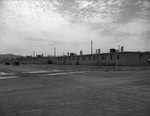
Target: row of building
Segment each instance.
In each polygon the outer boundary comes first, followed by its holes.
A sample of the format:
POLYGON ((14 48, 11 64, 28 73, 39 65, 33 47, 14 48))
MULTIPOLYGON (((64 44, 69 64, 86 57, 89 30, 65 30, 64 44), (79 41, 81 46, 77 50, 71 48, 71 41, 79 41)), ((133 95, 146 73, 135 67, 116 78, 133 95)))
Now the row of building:
POLYGON ((57 64, 70 65, 94 65, 111 66, 117 65, 122 66, 138 66, 143 65, 147 66, 150 65, 150 52, 112 52, 108 53, 100 53, 94 54, 80 55, 76 55, 64 56, 56 57, 57 64))
MULTIPOLYGON (((38 57, 40 56, 34 57, 28 57, 18 58, 19 62, 25 64, 35 64, 33 63, 51 64, 68 65, 93 65, 110 66, 116 66, 114 65, 123 66, 150 66, 150 52, 124 52, 123 50, 119 51, 117 51, 114 49, 110 49, 110 52, 108 53, 100 53, 100 49, 99 48, 95 54, 85 54, 84 56, 82 52, 80 52, 80 55, 74 54, 75 53, 71 53, 66 56, 58 56, 42 57, 44 56, 38 57)), ((10 62, 13 62, 14 58, 13 60, 10 60, 10 62)))

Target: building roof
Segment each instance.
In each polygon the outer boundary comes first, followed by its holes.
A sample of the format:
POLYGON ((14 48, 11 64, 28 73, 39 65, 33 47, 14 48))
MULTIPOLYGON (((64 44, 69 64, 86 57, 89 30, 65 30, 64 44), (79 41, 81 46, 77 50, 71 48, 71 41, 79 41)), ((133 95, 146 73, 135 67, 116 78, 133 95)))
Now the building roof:
MULTIPOLYGON (((111 54, 117 54, 115 53, 120 54, 140 54, 138 53, 146 54, 150 54, 150 52, 148 51, 144 52, 136 51, 138 52, 130 51, 126 51, 124 52, 113 52, 109 53, 111 52, 107 53, 100 53, 100 55, 111 54)), ((82 54, 84 55, 80 55, 68 56, 56 56, 59 57, 72 57, 85 56, 94 56, 99 54, 82 54)))

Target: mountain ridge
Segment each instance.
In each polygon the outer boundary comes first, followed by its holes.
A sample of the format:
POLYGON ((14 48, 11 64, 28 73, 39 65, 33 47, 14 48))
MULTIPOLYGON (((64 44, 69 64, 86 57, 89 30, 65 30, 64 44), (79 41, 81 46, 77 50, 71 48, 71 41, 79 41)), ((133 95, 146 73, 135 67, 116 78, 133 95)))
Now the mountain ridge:
POLYGON ((0 60, 9 59, 14 59, 22 56, 19 55, 9 54, 0 54, 0 60))

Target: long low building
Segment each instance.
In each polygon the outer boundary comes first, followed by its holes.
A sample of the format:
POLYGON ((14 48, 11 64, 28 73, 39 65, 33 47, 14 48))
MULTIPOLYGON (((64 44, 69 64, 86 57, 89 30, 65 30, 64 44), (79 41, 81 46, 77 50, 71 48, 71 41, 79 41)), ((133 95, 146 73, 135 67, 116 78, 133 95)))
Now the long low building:
MULTIPOLYGON (((109 52, 111 53, 106 53, 92 54, 88 54, 82 55, 84 54, 79 55, 73 54, 66 56, 60 56, 42 57, 34 57, 18 58, 19 62, 22 64, 50 64, 67 65, 91 65, 112 66, 116 66, 114 65, 123 66, 150 66, 150 52, 109 52)), ((12 63, 16 60, 14 59, 12 60, 8 60, 11 64, 12 63)), ((7 60, 3 60, 2 63, 5 63, 7 60)))
POLYGON ((117 65, 122 66, 141 66, 139 65, 145 66, 149 66, 150 64, 150 52, 113 52, 111 53, 105 53, 95 54, 79 55, 65 56, 61 56, 57 57, 56 62, 58 63, 56 64, 71 65, 96 65, 109 66, 113 66, 117 64, 117 65))

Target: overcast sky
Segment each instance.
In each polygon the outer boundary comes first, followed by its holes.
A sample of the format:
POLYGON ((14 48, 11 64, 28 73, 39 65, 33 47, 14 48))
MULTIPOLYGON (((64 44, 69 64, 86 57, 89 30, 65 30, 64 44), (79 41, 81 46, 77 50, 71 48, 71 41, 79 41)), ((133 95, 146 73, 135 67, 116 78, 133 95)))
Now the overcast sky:
POLYGON ((93 42, 93 50, 95 53, 95 49, 101 49, 101 52, 109 52, 109 48, 118 48, 118 45, 125 47, 125 51, 150 51, 150 0, 0 0, 0 54, 10 53, 24 55, 32 55, 34 50, 38 54, 50 55, 54 55, 54 46, 57 50, 57 55, 67 54, 67 52, 73 52, 79 54, 80 50, 83 50, 83 54, 90 54, 90 45, 91 39, 93 42))

